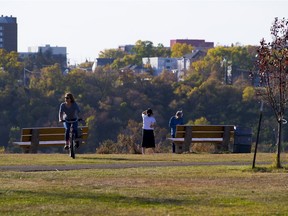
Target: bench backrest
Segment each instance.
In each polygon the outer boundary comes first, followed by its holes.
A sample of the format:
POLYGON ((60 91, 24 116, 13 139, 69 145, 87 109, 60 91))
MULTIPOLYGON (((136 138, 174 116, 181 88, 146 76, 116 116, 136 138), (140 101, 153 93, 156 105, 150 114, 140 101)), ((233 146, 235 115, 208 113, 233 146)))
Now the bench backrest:
POLYGON ((184 138, 187 132, 187 129, 192 131, 192 138, 223 138, 225 133, 229 133, 229 135, 231 138, 234 134, 234 125, 177 125, 176 128, 176 132, 175 137, 178 138, 184 138))
MULTIPOLYGON (((23 142, 31 142, 32 140, 32 136, 34 137, 36 136, 39 142, 40 141, 55 141, 64 140, 65 134, 65 128, 61 127, 37 127, 35 128, 24 128, 22 129, 21 140, 23 142)), ((80 132, 82 140, 87 140, 88 134, 88 126, 79 126, 78 128, 78 132, 79 130, 82 132, 80 132)))

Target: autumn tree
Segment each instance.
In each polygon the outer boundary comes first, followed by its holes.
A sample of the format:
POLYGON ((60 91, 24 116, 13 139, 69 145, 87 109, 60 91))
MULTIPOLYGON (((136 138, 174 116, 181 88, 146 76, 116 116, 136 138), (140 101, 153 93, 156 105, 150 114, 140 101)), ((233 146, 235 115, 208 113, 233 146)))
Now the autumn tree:
POLYGON ((120 49, 105 49, 105 50, 100 52, 99 54, 99 58, 122 58, 124 57, 126 53, 120 49))
POLYGON ((288 22, 285 18, 281 19, 275 18, 274 22, 271 28, 272 42, 267 42, 263 39, 261 40, 259 49, 258 50, 258 55, 257 64, 259 68, 258 75, 261 81, 261 88, 258 89, 259 93, 262 97, 263 100, 267 102, 272 108, 274 112, 278 125, 277 143, 276 158, 276 168, 281 168, 280 155, 281 150, 282 130, 282 126, 284 121, 284 117, 288 99, 288 22))
POLYGON ((183 43, 176 43, 176 45, 175 43, 171 49, 171 57, 174 58, 180 57, 184 56, 184 55, 192 52, 193 48, 192 46, 185 43, 181 44, 183 43))

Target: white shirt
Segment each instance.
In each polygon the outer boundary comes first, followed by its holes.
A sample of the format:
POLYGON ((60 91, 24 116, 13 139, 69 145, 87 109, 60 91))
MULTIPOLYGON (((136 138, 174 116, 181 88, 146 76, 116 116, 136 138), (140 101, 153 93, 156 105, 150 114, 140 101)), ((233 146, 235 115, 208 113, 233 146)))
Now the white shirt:
POLYGON ((143 126, 142 128, 146 130, 154 130, 153 126, 152 128, 151 125, 156 123, 156 121, 154 117, 152 116, 149 117, 148 115, 142 114, 143 122, 143 126))

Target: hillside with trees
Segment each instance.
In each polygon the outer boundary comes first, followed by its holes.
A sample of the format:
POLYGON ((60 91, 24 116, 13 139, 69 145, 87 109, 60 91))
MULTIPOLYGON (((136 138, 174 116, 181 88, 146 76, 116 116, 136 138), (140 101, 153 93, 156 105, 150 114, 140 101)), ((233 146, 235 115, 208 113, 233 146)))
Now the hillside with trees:
MULTIPOLYGON (((135 153, 141 142, 141 112, 149 107, 153 109, 157 124, 155 132, 157 148, 159 152, 169 152, 171 143, 167 139, 169 135, 168 120, 179 109, 183 110, 185 123, 194 124, 228 124, 247 127, 252 127, 255 135, 257 127, 260 103, 250 82, 240 77, 230 85, 223 83, 223 67, 222 63, 224 57, 231 59, 238 69, 254 70, 254 62, 257 48, 250 46, 233 46, 229 47, 217 47, 209 50, 204 58, 194 62, 186 73, 183 81, 177 81, 175 74, 164 70, 159 76, 152 76, 146 72, 138 74, 131 71, 121 72, 117 64, 104 67, 99 67, 92 73, 75 68, 67 74, 62 74, 60 65, 56 64, 42 69, 35 69, 27 75, 27 83, 23 86, 23 73, 25 66, 23 62, 18 62, 17 53, 1 50, 0 63, 0 88, 1 118, 0 127, 1 145, 9 152, 20 152, 20 149, 12 145, 13 141, 20 139, 21 127, 63 126, 58 121, 58 110, 66 92, 71 92, 82 109, 82 117, 86 120, 90 133, 87 144, 80 148, 82 153, 100 152, 104 153, 121 152, 135 153)), ((271 151, 275 144, 274 131, 278 124, 272 119, 271 110, 265 107, 261 133, 260 150, 271 151)), ((142 55, 149 55, 149 50, 160 55, 172 55, 160 45, 155 48, 152 43, 137 41, 138 46, 134 54, 129 54, 104 51, 103 56, 107 53, 117 56, 119 62, 130 58, 137 63, 142 55), (147 48, 146 50, 141 49, 141 45, 147 48)), ((40 149, 44 152, 63 152, 62 148, 40 149)), ((288 137, 283 132, 285 148, 288 137)))

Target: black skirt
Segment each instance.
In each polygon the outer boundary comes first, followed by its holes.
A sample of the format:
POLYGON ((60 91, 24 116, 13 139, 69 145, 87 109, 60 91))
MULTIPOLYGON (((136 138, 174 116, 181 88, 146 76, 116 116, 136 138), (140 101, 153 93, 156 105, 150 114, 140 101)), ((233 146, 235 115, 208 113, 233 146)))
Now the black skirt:
POLYGON ((142 147, 149 148, 155 148, 155 141, 154 134, 154 130, 147 130, 143 129, 142 132, 142 147))

